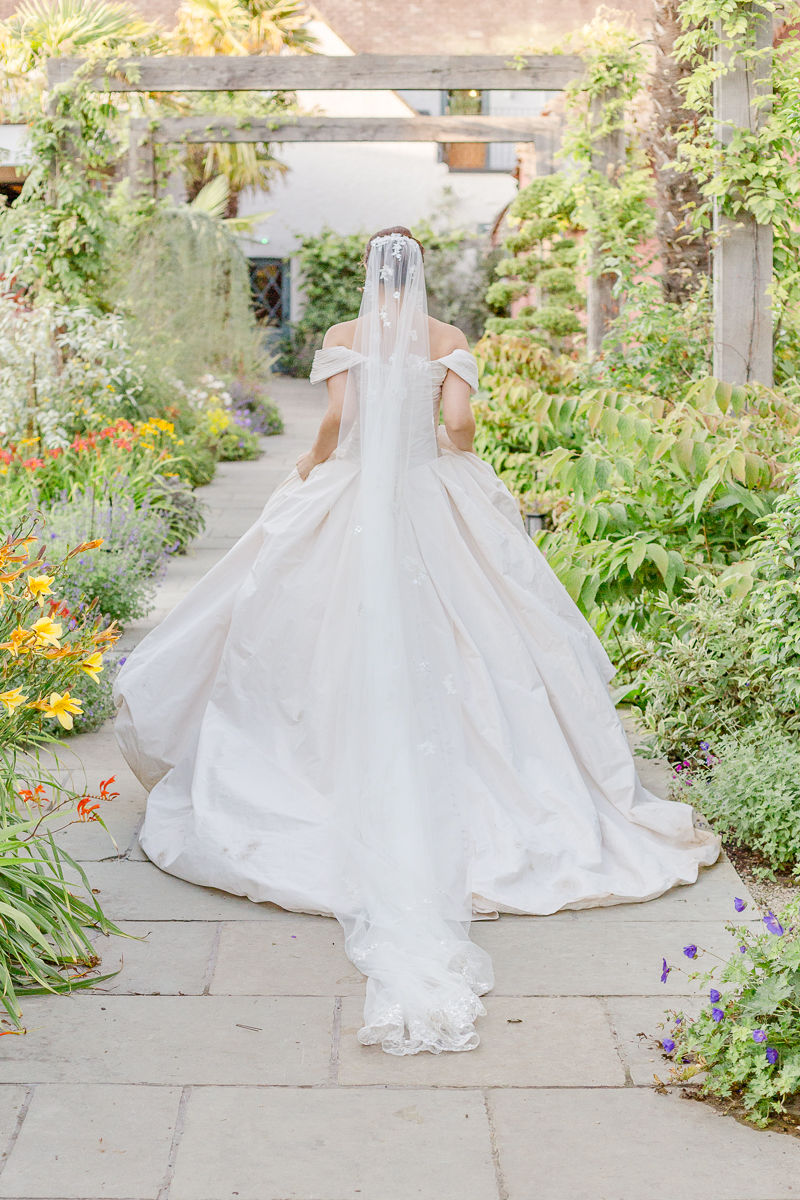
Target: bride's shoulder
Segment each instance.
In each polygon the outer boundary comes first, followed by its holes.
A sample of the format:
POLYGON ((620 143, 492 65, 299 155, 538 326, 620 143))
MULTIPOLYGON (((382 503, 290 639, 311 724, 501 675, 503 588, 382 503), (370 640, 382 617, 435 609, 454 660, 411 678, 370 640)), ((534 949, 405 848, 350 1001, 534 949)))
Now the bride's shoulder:
POLYGON ((357 323, 357 319, 332 325, 327 331, 323 340, 323 348, 344 347, 351 350, 357 323))
POLYGON ((445 357, 458 349, 469 350, 468 342, 464 333, 457 327, 440 321, 432 317, 428 317, 431 359, 435 359, 445 357))

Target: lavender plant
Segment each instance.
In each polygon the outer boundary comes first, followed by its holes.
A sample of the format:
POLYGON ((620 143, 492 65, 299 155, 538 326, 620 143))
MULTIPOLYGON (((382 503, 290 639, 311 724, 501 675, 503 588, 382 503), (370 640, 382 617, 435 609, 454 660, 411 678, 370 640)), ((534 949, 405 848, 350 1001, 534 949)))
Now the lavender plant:
POLYGON ((82 553, 72 558, 60 591, 62 598, 71 614, 79 614, 92 604, 108 620, 124 624, 147 615, 152 608, 156 586, 165 569, 171 549, 167 519, 151 506, 147 499, 137 508, 134 498, 122 488, 111 486, 105 492, 92 490, 76 492, 46 510, 38 532, 48 560, 62 557, 66 550, 83 542, 103 538, 100 551, 82 553))

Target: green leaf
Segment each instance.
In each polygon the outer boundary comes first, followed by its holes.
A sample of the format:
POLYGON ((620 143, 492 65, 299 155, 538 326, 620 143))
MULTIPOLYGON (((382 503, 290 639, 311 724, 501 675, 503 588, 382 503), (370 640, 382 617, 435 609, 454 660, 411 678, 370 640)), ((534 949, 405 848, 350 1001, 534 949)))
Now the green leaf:
POLYGON ((579 567, 573 567, 559 577, 561 582, 568 592, 571 598, 577 603, 586 577, 586 571, 579 567))
POLYGON ((648 544, 642 541, 632 549, 626 560, 626 565, 629 575, 633 578, 644 560, 648 549, 648 544))
POLYGON ((669 556, 667 551, 660 545, 656 543, 649 543, 647 546, 647 555, 656 566, 664 580, 665 580, 669 566, 669 556))

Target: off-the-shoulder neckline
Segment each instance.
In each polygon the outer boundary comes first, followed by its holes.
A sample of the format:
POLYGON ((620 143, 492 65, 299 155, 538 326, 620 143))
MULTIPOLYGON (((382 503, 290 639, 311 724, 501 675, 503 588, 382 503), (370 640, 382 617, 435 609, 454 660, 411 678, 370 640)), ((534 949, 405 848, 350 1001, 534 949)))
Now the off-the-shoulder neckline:
MULTIPOLYGON (((360 352, 356 351, 351 347, 338 346, 322 347, 315 354, 340 350, 350 354, 354 354, 359 357, 363 357, 360 352)), ((446 359, 457 353, 463 353, 473 358, 476 358, 472 352, 461 347, 457 348, 445 355, 429 360, 432 362, 442 362, 446 359)))

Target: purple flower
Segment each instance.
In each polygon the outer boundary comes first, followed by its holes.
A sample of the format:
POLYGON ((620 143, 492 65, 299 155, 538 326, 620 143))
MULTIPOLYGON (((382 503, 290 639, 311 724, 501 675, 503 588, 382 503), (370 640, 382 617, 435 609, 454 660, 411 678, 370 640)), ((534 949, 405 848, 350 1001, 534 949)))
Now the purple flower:
POLYGON ((763 918, 763 922, 771 934, 778 936, 782 936, 784 933, 784 929, 771 911, 768 911, 766 915, 763 918))
POLYGON ((696 959, 698 950, 697 946, 692 944, 684 947, 683 952, 686 957, 690 959, 696 959))
POLYGON ((707 752, 710 748, 710 744, 709 743, 704 741, 700 743, 700 749, 707 752))
POLYGON ((746 946, 742 945, 740 945, 739 950, 742 954, 746 953, 746 946))
POLYGON ((664 957, 661 976, 661 980, 662 984, 666 983, 668 975, 671 969, 667 964, 666 960, 664 957))
POLYGON ((710 991, 710 999, 712 1003, 717 1003, 721 997, 721 993, 716 989, 712 988, 710 991))
POLYGON ((734 904, 735 910, 740 913, 747 907, 746 903, 743 899, 739 898, 734 898, 734 904))
POLYGON ((767 1047, 766 1052, 766 1056, 767 1060, 771 1065, 775 1065, 778 1059, 778 1053, 776 1049, 772 1047, 767 1047))
POLYGON ((674 770, 676 773, 682 770, 683 769, 682 764, 676 764, 674 768, 674 770))
POLYGON ((758 1029, 753 1031, 752 1036, 753 1041, 757 1043, 761 1043, 765 1041, 767 1037, 767 1035, 765 1031, 758 1029))
POLYGON ((724 1014, 722 1009, 715 1007, 712 1010, 711 1015, 713 1020, 718 1023, 723 1019, 724 1014))
POLYGON ((681 1025, 683 1017, 679 1016, 675 1018, 675 1023, 676 1027, 680 1025, 681 1025))
POLYGON ((662 1042, 662 1046, 665 1053, 671 1053, 675 1048, 675 1041, 670 1038, 664 1038, 662 1042))

